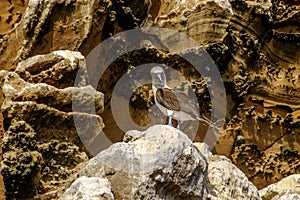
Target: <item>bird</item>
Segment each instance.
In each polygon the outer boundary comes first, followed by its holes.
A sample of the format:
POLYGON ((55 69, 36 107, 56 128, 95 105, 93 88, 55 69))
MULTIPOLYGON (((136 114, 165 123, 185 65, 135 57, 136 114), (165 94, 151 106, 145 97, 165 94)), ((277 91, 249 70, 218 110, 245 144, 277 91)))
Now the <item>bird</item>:
POLYGON ((198 100, 192 95, 188 95, 178 89, 169 87, 167 84, 166 76, 163 67, 157 66, 152 68, 150 72, 152 79, 152 87, 154 98, 155 103, 160 110, 162 112, 168 116, 168 125, 172 127, 172 117, 178 121, 177 125, 177 129, 180 129, 181 122, 185 121, 192 120, 190 121, 198 120, 202 123, 208 126, 216 127, 215 123, 211 122, 209 119, 204 116, 200 116, 198 100))

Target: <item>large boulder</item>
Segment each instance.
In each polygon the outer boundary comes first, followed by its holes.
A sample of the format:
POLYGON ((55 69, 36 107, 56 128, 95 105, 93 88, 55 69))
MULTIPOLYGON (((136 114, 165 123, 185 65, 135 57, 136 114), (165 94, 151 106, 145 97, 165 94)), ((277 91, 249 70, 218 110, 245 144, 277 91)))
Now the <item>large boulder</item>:
POLYGON ((197 148, 193 146, 192 141, 183 133, 170 126, 156 125, 144 132, 130 131, 125 135, 134 135, 132 140, 125 142, 121 142, 114 144, 107 149, 101 152, 87 163, 85 167, 78 173, 80 176, 99 177, 106 177, 111 183, 113 192, 116 199, 199 199, 206 198, 207 173, 207 163, 205 158, 197 148))
POLYGON ((208 188, 209 193, 208 197, 212 200, 227 199, 238 199, 257 200, 261 199, 258 192, 257 188, 250 182, 244 173, 240 170, 227 158, 223 156, 214 155, 208 158, 209 165, 208 170, 208 177, 209 181, 208 188))
MULTIPOLYGON (((209 150, 207 145, 203 144, 199 144, 193 145, 192 141, 182 132, 172 127, 165 125, 155 125, 143 132, 137 131, 130 131, 125 134, 124 141, 114 144, 90 160, 86 164, 69 182, 66 186, 70 185, 73 181, 83 176, 92 177, 107 178, 110 182, 115 199, 156 199, 158 200, 169 199, 248 199, 259 200, 260 198, 256 188, 239 169, 232 164, 230 160, 222 156, 213 156, 209 150), (201 153, 200 148, 205 154, 201 153)), ((61 195, 62 199, 70 189, 61 195)))

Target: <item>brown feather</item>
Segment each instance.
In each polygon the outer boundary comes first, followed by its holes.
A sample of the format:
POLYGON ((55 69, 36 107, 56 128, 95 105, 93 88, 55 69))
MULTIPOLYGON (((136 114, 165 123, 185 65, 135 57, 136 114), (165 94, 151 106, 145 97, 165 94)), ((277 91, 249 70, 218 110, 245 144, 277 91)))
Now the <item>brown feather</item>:
POLYGON ((198 103, 197 99, 192 98, 182 92, 165 88, 162 88, 157 90, 156 95, 157 102, 162 105, 169 110, 177 111, 181 111, 191 115, 192 116, 196 118, 199 117, 199 110, 198 103))
POLYGON ((162 88, 157 90, 156 95, 157 102, 162 105, 169 110, 178 111, 180 111, 180 105, 175 94, 169 90, 164 88, 162 88))

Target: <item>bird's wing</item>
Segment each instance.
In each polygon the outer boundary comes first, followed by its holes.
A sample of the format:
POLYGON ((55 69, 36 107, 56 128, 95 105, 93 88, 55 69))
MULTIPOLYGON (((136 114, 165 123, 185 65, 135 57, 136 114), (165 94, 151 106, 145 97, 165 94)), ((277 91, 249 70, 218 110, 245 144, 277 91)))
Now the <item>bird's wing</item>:
POLYGON ((224 123, 224 119, 220 119, 215 122, 213 122, 203 115, 197 118, 201 123, 211 127, 216 131, 219 133, 221 132, 222 127, 224 123))
POLYGON ((161 88, 163 89, 158 89, 156 93, 156 98, 158 102, 169 110, 180 111, 184 112, 193 116, 196 118, 199 116, 199 108, 197 99, 190 97, 181 91, 171 90, 167 88, 161 88))
POLYGON ((174 92, 175 94, 180 100, 181 111, 187 113, 196 118, 199 116, 199 104, 197 99, 190 95, 186 95, 185 93, 179 92, 174 92))
POLYGON ((157 102, 162 105, 169 110, 178 111, 180 111, 180 104, 175 94, 169 89, 163 88, 159 88, 161 89, 157 89, 156 96, 157 102))
POLYGON ((213 121, 212 123, 207 117, 203 116, 199 116, 197 119, 203 124, 207 125, 208 126, 213 125, 213 121))

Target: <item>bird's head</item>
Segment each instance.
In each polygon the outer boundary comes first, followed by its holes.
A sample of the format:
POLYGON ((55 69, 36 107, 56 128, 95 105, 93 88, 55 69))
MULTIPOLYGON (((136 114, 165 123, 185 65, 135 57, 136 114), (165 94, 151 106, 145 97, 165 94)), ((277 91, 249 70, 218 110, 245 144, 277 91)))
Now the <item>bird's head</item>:
POLYGON ((166 76, 163 68, 158 66, 154 67, 151 70, 152 81, 152 85, 153 85, 158 88, 164 88, 162 87, 166 86, 166 76))

